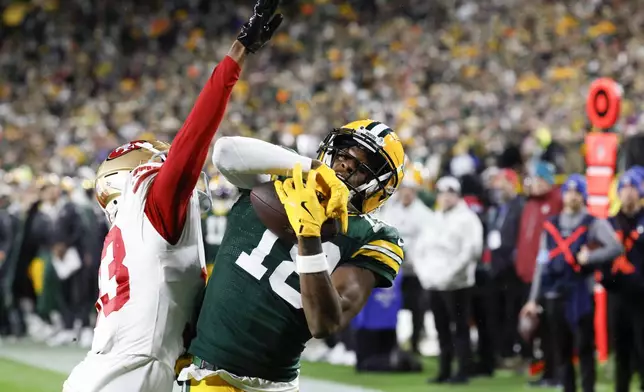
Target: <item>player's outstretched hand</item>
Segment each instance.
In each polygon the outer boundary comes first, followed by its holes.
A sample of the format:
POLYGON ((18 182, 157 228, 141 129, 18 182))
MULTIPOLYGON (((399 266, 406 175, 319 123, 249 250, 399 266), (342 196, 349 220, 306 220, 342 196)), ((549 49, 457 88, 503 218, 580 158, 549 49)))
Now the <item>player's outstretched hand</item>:
POLYGON ((274 184, 278 197, 284 206, 291 225, 298 237, 320 237, 322 224, 326 221, 327 217, 325 210, 318 200, 316 189, 316 178, 319 174, 314 170, 309 171, 308 178, 305 186, 303 182, 303 176, 301 164, 295 164, 293 172, 293 177, 289 178, 284 181, 275 181, 274 184))
POLYGON ((315 169, 318 173, 317 179, 319 184, 324 188, 324 193, 328 201, 326 205, 326 213, 328 218, 340 220, 341 224, 342 233, 346 233, 348 229, 348 209, 349 191, 347 187, 337 176, 334 170, 323 164, 322 164, 315 169))
POLYGON ((254 7, 254 11, 248 22, 243 25, 239 34, 237 40, 242 43, 248 52, 254 53, 266 44, 271 38, 283 20, 283 14, 274 14, 279 4, 279 0, 257 0, 254 7))

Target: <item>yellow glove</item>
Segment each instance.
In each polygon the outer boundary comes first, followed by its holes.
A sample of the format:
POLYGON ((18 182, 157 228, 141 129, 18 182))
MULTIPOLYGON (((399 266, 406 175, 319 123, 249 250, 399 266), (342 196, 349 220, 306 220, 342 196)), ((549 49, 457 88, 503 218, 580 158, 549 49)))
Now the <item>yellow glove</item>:
POLYGON ((323 188, 323 194, 327 196, 326 211, 327 218, 340 219, 342 233, 346 233, 348 229, 348 211, 349 191, 347 187, 337 176, 334 170, 323 164, 314 170, 318 172, 317 181, 323 188))
POLYGON ((293 172, 293 177, 283 181, 275 181, 274 184, 278 197, 284 206, 291 225, 298 237, 320 237, 321 233, 321 227, 327 218, 325 210, 318 200, 316 189, 316 178, 318 174, 314 169, 309 172, 306 187, 304 184, 301 164, 295 164, 293 172))

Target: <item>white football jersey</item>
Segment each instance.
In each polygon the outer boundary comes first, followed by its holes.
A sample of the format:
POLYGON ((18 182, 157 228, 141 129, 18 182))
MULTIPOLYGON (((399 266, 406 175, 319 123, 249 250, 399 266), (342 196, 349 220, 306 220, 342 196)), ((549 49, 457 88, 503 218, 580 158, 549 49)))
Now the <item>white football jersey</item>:
POLYGON ((97 302, 98 317, 91 352, 96 353, 150 356, 172 367, 183 350, 183 332, 194 313, 197 297, 205 283, 205 264, 198 197, 196 191, 190 200, 185 224, 180 239, 176 245, 169 244, 155 229, 144 212, 146 196, 161 164, 147 163, 133 170, 128 177, 119 202, 117 215, 105 240, 99 273, 99 298, 97 302))

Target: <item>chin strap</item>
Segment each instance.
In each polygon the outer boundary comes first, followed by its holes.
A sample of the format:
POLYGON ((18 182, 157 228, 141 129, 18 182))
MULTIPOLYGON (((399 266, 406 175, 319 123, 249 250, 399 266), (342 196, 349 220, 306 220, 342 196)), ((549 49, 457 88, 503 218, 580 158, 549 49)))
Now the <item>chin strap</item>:
POLYGON ((118 204, 121 199, 121 195, 113 200, 106 206, 104 210, 103 210, 107 218, 111 225, 115 220, 116 216, 118 212, 118 204))

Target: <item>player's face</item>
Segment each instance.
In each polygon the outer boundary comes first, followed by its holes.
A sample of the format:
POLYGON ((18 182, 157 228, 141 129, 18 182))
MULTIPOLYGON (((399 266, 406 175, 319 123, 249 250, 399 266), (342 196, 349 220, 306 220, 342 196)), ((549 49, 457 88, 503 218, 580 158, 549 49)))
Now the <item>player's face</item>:
POLYGON ((357 187, 363 184, 366 180, 369 173, 364 168, 364 164, 366 165, 368 161, 367 153, 358 147, 351 147, 338 152, 332 164, 332 168, 336 173, 353 187, 357 187))

